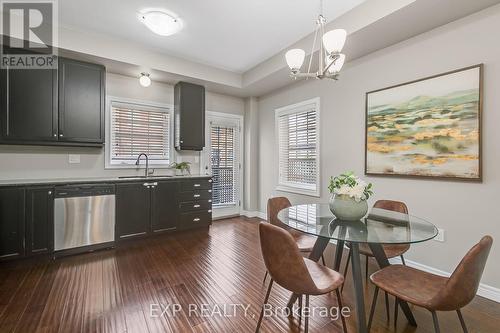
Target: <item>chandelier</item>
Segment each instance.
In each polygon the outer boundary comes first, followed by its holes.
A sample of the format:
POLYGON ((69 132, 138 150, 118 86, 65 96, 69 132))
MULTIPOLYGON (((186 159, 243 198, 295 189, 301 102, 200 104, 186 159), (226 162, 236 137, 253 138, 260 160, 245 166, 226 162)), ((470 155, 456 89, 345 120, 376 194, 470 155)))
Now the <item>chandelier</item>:
POLYGON ((300 78, 315 78, 322 79, 326 78, 338 81, 339 73, 345 62, 345 54, 340 53, 345 43, 347 34, 344 29, 337 29, 329 31, 325 33, 326 20, 322 13, 323 9, 323 1, 320 2, 320 13, 316 21, 316 28, 307 71, 304 73, 300 70, 303 64, 305 57, 305 51, 301 49, 292 49, 286 52, 285 57, 288 65, 291 71, 290 76, 295 79, 300 78), (315 72, 311 72, 312 61, 317 41, 319 36, 322 36, 322 41, 320 44, 318 54, 318 63, 319 69, 315 72))

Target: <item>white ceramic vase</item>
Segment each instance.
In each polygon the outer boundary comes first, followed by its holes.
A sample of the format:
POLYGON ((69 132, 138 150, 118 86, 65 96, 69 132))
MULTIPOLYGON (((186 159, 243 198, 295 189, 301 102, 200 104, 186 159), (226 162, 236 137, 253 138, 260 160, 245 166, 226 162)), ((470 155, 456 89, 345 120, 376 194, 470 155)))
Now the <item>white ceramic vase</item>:
POLYGON ((332 212, 338 219, 348 221, 356 221, 361 219, 367 214, 368 210, 368 205, 366 200, 362 200, 358 202, 353 198, 352 198, 347 195, 332 195, 329 202, 330 209, 332 212))

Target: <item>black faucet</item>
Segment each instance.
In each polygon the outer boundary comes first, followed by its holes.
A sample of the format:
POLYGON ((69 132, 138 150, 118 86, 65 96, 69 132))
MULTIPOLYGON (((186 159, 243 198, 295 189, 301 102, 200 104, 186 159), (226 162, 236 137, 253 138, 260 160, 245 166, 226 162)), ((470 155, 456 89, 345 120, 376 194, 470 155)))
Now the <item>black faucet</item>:
POLYGON ((149 175, 149 159, 147 154, 143 153, 139 154, 138 156, 135 164, 138 166, 140 162, 140 158, 143 156, 145 157, 146 161, 145 177, 148 177, 149 175))

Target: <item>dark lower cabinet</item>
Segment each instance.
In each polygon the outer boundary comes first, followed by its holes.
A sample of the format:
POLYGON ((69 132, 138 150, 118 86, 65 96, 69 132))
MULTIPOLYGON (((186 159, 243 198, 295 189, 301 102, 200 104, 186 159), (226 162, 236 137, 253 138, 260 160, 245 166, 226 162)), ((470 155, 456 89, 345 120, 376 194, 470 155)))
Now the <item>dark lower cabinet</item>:
POLYGON ((152 187, 151 200, 151 222, 152 232, 156 233, 175 230, 177 225, 177 195, 179 186, 178 182, 166 181, 168 182, 158 182, 158 185, 152 187))
POLYGON ((24 256, 25 250, 25 232, 24 228, 25 224, 25 193, 24 189, 16 188, 5 188, 0 190, 0 259, 2 260, 21 257, 24 256))
POLYGON ((34 187, 26 189, 26 255, 31 255, 51 252, 53 246, 54 204, 53 187, 34 187))
POLYGON ((116 184, 116 227, 115 229, 116 239, 123 239, 137 237, 146 235, 150 231, 151 190, 142 183, 132 183, 128 184, 116 184))

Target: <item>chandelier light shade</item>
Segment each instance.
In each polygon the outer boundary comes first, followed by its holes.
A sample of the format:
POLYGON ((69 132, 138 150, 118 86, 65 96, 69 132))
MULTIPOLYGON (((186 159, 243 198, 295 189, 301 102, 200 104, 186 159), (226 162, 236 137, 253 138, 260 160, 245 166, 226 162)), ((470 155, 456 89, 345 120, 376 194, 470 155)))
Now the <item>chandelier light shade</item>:
MULTIPOLYGON (((339 54, 339 57, 336 62, 329 67, 328 68, 328 72, 334 74, 335 74, 339 73, 343 66, 346 58, 346 55, 344 54, 339 54)), ((329 66, 332 61, 327 58, 326 57, 327 63, 329 66)))
POLYGON ((341 52, 344 46, 346 39, 347 34, 346 30, 342 29, 336 29, 328 32, 324 34, 322 38, 324 47, 328 54, 333 54, 341 52))
POLYGON ((151 84, 150 74, 146 73, 141 73, 139 80, 140 85, 144 87, 149 87, 151 84))
POLYGON ((286 52, 285 57, 287 63, 291 71, 290 76, 294 79, 303 78, 307 79, 312 78, 322 79, 326 78, 338 81, 339 73, 345 63, 346 55, 340 53, 345 45, 347 34, 346 30, 342 29, 335 29, 325 33, 326 21, 325 17, 321 14, 323 7, 323 0, 320 0, 320 13, 316 21, 316 27, 313 44, 308 62, 308 67, 306 72, 300 72, 305 58, 305 51, 301 49, 292 49, 286 52), (311 69, 313 62, 313 58, 317 55, 319 60, 313 63, 318 63, 318 70, 314 72, 311 69), (319 45, 319 50, 317 46, 317 40, 319 45))
POLYGON ((286 62, 292 71, 299 71, 302 66, 303 63, 305 58, 305 51, 301 49, 292 49, 285 53, 286 62))

